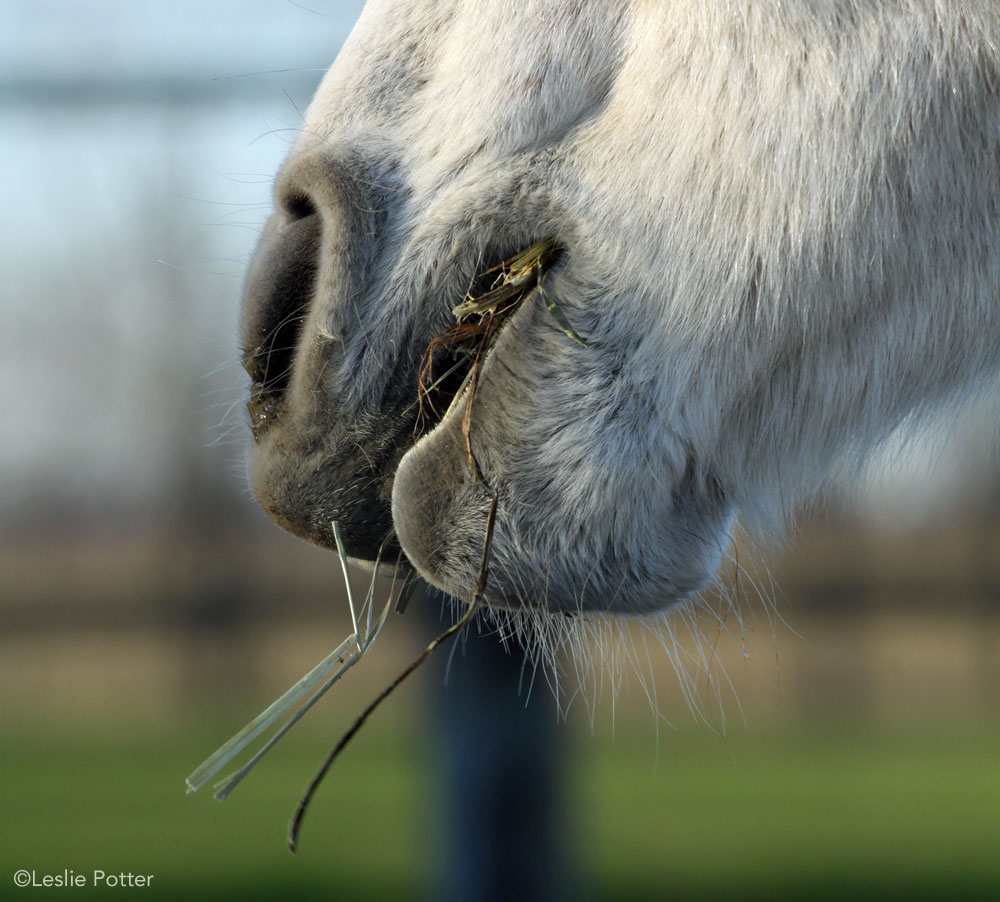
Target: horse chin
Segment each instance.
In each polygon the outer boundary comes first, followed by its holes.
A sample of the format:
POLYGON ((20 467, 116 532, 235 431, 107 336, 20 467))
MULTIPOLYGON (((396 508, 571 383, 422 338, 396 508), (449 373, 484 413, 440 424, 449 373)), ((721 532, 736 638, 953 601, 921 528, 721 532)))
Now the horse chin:
POLYGON ((481 472, 480 460, 489 460, 465 418, 467 397, 460 397, 441 422, 404 455, 394 476, 391 515, 400 545, 410 564, 430 584, 457 598, 470 600, 485 570, 483 601, 493 609, 542 611, 555 614, 607 613, 614 614, 644 614, 667 609, 691 597, 712 580, 718 568, 734 519, 733 507, 718 486, 693 477, 683 479, 672 496, 672 510, 643 529, 634 524, 624 535, 606 536, 588 547, 546 542, 543 536, 556 534, 561 524, 575 536, 587 531, 575 511, 554 506, 533 511, 533 528, 526 531, 515 512, 532 507, 518 487, 495 476, 488 462, 481 472), (488 526, 494 494, 499 501, 493 529, 488 526))

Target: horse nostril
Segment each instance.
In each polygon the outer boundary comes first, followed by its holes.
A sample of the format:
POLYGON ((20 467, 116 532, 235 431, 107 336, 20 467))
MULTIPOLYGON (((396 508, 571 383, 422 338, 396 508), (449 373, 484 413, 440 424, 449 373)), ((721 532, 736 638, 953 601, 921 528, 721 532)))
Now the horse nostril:
POLYGON ((298 193, 289 193, 288 195, 279 199, 280 208, 287 213, 291 220, 296 221, 307 217, 316 214, 317 210, 310 198, 304 194, 298 193))
POLYGON ((269 221, 255 251, 244 290, 242 336, 244 367, 252 380, 250 405, 251 423, 256 437, 280 415, 280 403, 290 380, 303 323, 310 306, 319 265, 320 217, 307 198, 291 199, 281 204, 285 211, 274 214, 269 221))

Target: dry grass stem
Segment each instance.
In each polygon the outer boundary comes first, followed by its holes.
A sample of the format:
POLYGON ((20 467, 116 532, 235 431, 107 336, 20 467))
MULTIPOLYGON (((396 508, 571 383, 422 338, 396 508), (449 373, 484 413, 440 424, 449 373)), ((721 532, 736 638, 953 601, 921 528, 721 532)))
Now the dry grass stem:
MULTIPOLYGON (((360 618, 348 583, 348 596, 354 631, 333 651, 286 692, 203 762, 187 779, 187 792, 195 792, 257 738, 273 726, 297 704, 302 703, 298 709, 240 769, 216 784, 215 798, 223 800, 290 729, 371 647, 382 628, 391 609, 401 558, 397 559, 388 601, 374 622, 372 614, 377 571, 384 549, 392 537, 392 532, 383 542, 377 555, 371 581, 359 614, 367 619, 364 628, 359 631, 360 618)), ((397 604, 411 594, 415 576, 410 572, 401 583, 397 604)), ((346 557, 338 529, 334 526, 334 534, 346 573, 346 557)))
POLYGON ((473 285, 484 289, 481 293, 473 295, 474 287, 470 289, 463 301, 452 309, 457 324, 431 340, 424 354, 418 377, 418 400, 419 410, 416 432, 420 433, 427 419, 425 408, 441 418, 432 401, 432 392, 443 384, 445 379, 473 359, 473 366, 452 398, 452 402, 461 395, 476 371, 478 363, 498 335, 500 328, 532 290, 537 290, 546 307, 564 333, 578 343, 586 345, 586 340, 573 328, 561 306, 543 289, 543 277, 549 266, 558 257, 559 249, 554 239, 545 238, 473 278, 473 285), (447 349, 460 359, 438 378, 433 379, 433 363, 436 353, 447 349))
POLYGON ((490 492, 490 504, 487 520, 482 558, 474 591, 468 607, 460 619, 434 639, 364 710, 336 744, 312 779, 296 808, 290 822, 287 844, 290 851, 294 853, 297 847, 302 821, 316 791, 336 759, 351 740, 364 725, 369 717, 394 690, 407 678, 438 648, 449 640, 471 621, 475 614, 484 592, 488 576, 488 565, 497 505, 496 492, 490 492))

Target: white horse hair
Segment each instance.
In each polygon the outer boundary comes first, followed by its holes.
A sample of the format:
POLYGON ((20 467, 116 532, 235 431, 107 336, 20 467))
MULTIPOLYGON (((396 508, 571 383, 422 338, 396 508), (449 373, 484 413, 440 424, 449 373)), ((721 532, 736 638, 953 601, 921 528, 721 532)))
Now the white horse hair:
POLYGON ((275 520, 314 542, 332 546, 330 520, 337 520, 351 555, 369 560, 392 525, 409 562, 431 583, 460 598, 470 598, 479 570, 491 488, 499 500, 485 600, 491 607, 541 611, 649 612, 668 608, 712 579, 737 520, 765 529, 822 488, 834 471, 860 462, 901 423, 984 388, 1000 369, 1000 5, 942 0, 522 0, 371 0, 310 106, 304 128, 276 182, 276 204, 247 281, 243 336, 257 440, 250 469, 255 493, 275 520), (513 315, 483 364, 473 399, 460 397, 435 428, 415 438, 418 369, 430 341, 445 330, 475 273, 544 237, 556 240, 562 253, 544 277, 544 288, 588 344, 571 341, 535 291, 513 315), (468 462, 462 424, 471 403, 468 436, 478 475, 468 462))

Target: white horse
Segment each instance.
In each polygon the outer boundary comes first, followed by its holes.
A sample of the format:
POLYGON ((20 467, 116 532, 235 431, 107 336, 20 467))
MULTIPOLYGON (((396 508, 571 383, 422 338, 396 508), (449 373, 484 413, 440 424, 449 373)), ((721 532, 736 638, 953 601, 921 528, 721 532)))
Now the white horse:
POLYGON ((370 561, 391 526, 408 560, 429 582, 468 600, 479 576, 488 512, 497 500, 485 602, 497 607, 558 611, 646 612, 668 607, 712 579, 737 517, 754 527, 778 521, 847 462, 859 462, 901 423, 990 383, 1000 371, 1000 5, 942 0, 522 0, 371 0, 311 104, 303 130, 276 182, 276 204, 247 281, 243 339, 256 441, 251 468, 256 497, 279 523, 318 544, 332 545, 331 520, 338 521, 350 555, 370 561), (531 287, 474 367, 458 349, 438 342, 430 378, 452 371, 420 412, 417 389, 428 346, 456 323, 452 311, 484 270, 545 238, 556 249, 529 273, 531 287))

